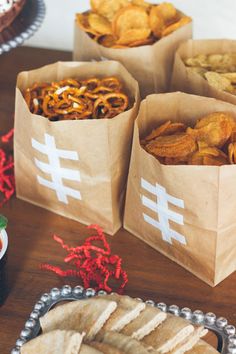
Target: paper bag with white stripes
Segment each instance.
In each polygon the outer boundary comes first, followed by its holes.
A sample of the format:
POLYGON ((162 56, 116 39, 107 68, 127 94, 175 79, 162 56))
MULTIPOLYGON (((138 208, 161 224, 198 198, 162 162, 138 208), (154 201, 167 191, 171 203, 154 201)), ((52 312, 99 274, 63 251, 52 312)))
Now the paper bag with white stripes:
POLYGON ((236 120, 236 109, 234 105, 208 98, 178 93, 173 93, 148 96, 141 104, 139 114, 135 123, 131 162, 129 174, 125 210, 124 227, 129 231, 168 257, 181 265, 213 287, 236 270, 236 243, 235 239, 236 227, 235 221, 236 195, 235 181, 236 177, 236 165, 212 166, 168 165, 161 164, 155 157, 145 151, 140 143, 151 131, 167 121, 182 122, 189 126, 193 126, 196 120, 210 113, 222 111, 231 112, 236 120))
POLYGON ((120 227, 122 223, 124 197, 128 171, 134 120, 136 118, 139 102, 139 92, 137 83, 122 65, 116 62, 84 63, 71 62, 65 63, 59 62, 32 71, 20 73, 17 80, 15 118, 15 171, 17 196, 22 199, 64 216, 81 222, 85 224, 98 223, 108 234, 114 234, 120 227), (24 90, 36 83, 42 83, 74 78, 82 80, 95 77, 100 78, 113 76, 119 78, 123 84, 124 92, 129 96, 130 104, 129 109, 111 119, 94 119, 51 121, 40 115, 31 113, 23 97, 24 90))

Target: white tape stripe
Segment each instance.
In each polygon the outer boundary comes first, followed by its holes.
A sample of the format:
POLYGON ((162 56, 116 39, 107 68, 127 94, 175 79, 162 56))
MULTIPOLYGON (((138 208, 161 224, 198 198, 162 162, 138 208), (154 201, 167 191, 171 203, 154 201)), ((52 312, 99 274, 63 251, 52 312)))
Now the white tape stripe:
POLYGON ((46 144, 42 144, 32 138, 31 143, 32 141, 32 147, 42 153, 46 155, 48 155, 48 150, 50 147, 54 149, 57 157, 65 159, 69 159, 74 161, 78 161, 79 159, 78 153, 75 151, 65 150, 57 149, 55 145, 55 139, 49 135, 47 134, 45 134, 45 140, 46 144))
POLYGON ((81 200, 81 194, 80 192, 65 186, 59 185, 54 185, 56 184, 43 178, 39 176, 37 176, 37 179, 40 184, 55 191, 59 200, 60 201, 66 204, 68 204, 68 202, 67 195, 79 200, 81 200))
POLYGON ((142 196, 142 201, 143 205, 155 212, 159 214, 163 214, 167 216, 169 220, 173 221, 182 225, 184 224, 183 221, 183 216, 163 206, 158 204, 150 199, 144 196, 142 196))
POLYGON ((69 180, 76 181, 80 182, 81 180, 80 176, 80 172, 76 170, 72 170, 63 168, 61 168, 58 170, 57 170, 54 168, 53 168, 48 164, 38 160, 38 159, 35 158, 35 162, 36 166, 43 172, 52 175, 52 173, 55 173, 61 176, 61 178, 64 178, 69 180))
POLYGON ((141 187, 146 190, 152 194, 156 195, 156 186, 154 186, 142 178, 141 179, 141 187))
POLYGON ((172 239, 174 239, 184 245, 186 245, 186 240, 184 236, 177 232, 171 229, 168 229, 168 232, 163 232, 163 228, 161 224, 156 220, 147 215, 148 214, 143 213, 144 220, 149 224, 158 229, 161 231, 163 239, 164 240, 169 243, 172 244, 172 239))

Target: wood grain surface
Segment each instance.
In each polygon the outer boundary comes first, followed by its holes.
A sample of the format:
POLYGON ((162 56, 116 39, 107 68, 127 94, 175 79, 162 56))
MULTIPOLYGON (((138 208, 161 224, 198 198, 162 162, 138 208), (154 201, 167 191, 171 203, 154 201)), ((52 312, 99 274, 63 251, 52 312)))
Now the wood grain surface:
MULTIPOLYGON (((4 305, 0 307, 0 354, 6 354, 10 352, 34 305, 42 293, 47 292, 53 287, 59 287, 65 284, 78 285, 78 280, 62 279, 51 273, 42 272, 39 267, 42 262, 50 262, 56 265, 63 265, 63 257, 66 253, 52 240, 52 235, 56 233, 64 238, 66 242, 72 245, 79 245, 91 232, 85 226, 19 200, 14 197, 0 212, 8 217, 9 225, 7 230, 9 237, 9 250, 6 268, 7 272, 7 284, 4 285, 7 290, 7 298, 4 305)), ((136 297, 174 304, 193 309, 200 309, 205 312, 214 312, 219 316, 225 316, 231 324, 236 324, 236 272, 215 288, 210 287, 185 270, 122 229, 114 236, 108 238, 113 252, 122 256, 124 268, 128 271, 129 282, 126 288, 126 294, 136 297)), ((13 125, 14 99, 14 92, 17 72, 36 68, 60 60, 71 60, 72 53, 22 47, 0 56, 0 134, 7 132, 13 125)))

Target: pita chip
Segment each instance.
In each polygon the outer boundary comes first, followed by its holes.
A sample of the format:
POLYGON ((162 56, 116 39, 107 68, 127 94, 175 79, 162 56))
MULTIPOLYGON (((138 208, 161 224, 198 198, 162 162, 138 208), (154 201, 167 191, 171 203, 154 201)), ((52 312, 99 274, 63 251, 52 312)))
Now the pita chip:
POLYGON ((85 340, 92 340, 101 329, 110 316, 115 310, 117 306, 116 302, 101 298, 102 297, 98 297, 93 299, 80 300, 68 303, 64 305, 59 306, 54 309, 50 311, 40 319, 40 322, 43 333, 46 333, 56 329, 65 330, 73 330, 79 332, 85 332, 85 340))
POLYGON ((80 349, 79 354, 102 354, 105 353, 101 351, 96 349, 89 345, 82 344, 82 345, 80 349))
POLYGON ((21 354, 36 354, 34 353, 41 354, 78 354, 80 349, 82 340, 83 338, 83 334, 77 333, 73 331, 66 331, 56 330, 45 334, 43 334, 30 341, 22 346, 21 350, 21 354))
POLYGON ((89 343, 91 346, 99 350, 103 353, 108 354, 123 354, 123 351, 122 351, 117 348, 116 348, 112 345, 104 343, 94 341, 89 343))
POLYGON ((219 354, 219 352, 213 347, 204 341, 202 340, 200 340, 191 350, 186 352, 186 354, 219 354))
POLYGON ((148 349, 154 349, 157 353, 162 354, 167 353, 174 349, 177 345, 183 342, 188 336, 194 332, 194 327, 186 320, 180 317, 175 316, 168 313, 166 320, 159 326, 147 336, 142 339, 142 343, 148 347, 148 349))
POLYGON ((187 337, 186 340, 178 345, 171 351, 167 354, 183 354, 190 350, 197 344, 200 339, 201 338, 207 334, 208 330, 206 329, 202 326, 196 326, 194 332, 187 337))
POLYGON ((109 332, 100 332, 97 337, 97 340, 103 343, 110 344, 124 353, 131 354, 150 354, 150 353, 142 344, 142 343, 128 336, 126 336, 120 333, 115 332, 111 332, 107 331, 109 332))
POLYGON ((146 307, 139 315, 139 316, 122 329, 121 333, 125 335, 130 336, 135 339, 140 340, 141 340, 150 333, 166 319, 167 315, 167 314, 158 309, 158 308, 150 306, 146 306, 146 307))
POLYGON ((146 307, 145 303, 127 296, 115 294, 112 294, 105 297, 105 298, 111 300, 109 301, 114 301, 118 304, 116 309, 105 324, 102 330, 111 331, 115 331, 120 332, 123 328, 137 317, 138 317, 141 311, 146 307))

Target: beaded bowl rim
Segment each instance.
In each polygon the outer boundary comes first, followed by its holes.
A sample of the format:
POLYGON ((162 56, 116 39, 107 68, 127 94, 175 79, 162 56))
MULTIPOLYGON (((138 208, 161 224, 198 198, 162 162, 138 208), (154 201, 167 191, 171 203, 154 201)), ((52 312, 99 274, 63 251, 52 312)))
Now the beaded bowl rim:
MULTIPOLYGON (((53 288, 49 293, 44 293, 36 303, 17 340, 14 348, 12 349, 11 354, 20 354, 20 351, 23 344, 36 337, 37 337, 40 331, 40 317, 44 316, 53 307, 61 302, 81 300, 101 295, 105 295, 108 293, 102 290, 97 292, 91 288, 84 289, 82 286, 77 286, 73 288, 68 285, 64 285, 61 289, 57 288, 53 288)), ((221 348, 221 354, 236 354, 236 330, 234 326, 228 324, 228 320, 222 317, 217 318, 215 314, 210 312, 205 314, 199 310, 192 311, 189 308, 185 307, 181 309, 176 305, 168 305, 164 303, 157 303, 152 300, 148 300, 144 302, 150 306, 154 306, 160 309, 161 311, 170 313, 176 316, 182 317, 190 321, 190 323, 197 325, 201 325, 215 333, 218 337, 221 348)), ((143 301, 142 299, 138 298, 138 300, 143 301)))
POLYGON ((46 14, 46 7, 44 1, 45 0, 34 0, 37 4, 37 13, 34 18, 31 24, 25 29, 21 32, 20 32, 14 37, 8 40, 3 43, 0 43, 0 55, 9 51, 19 46, 20 46, 34 34, 39 29, 42 24, 46 14))

